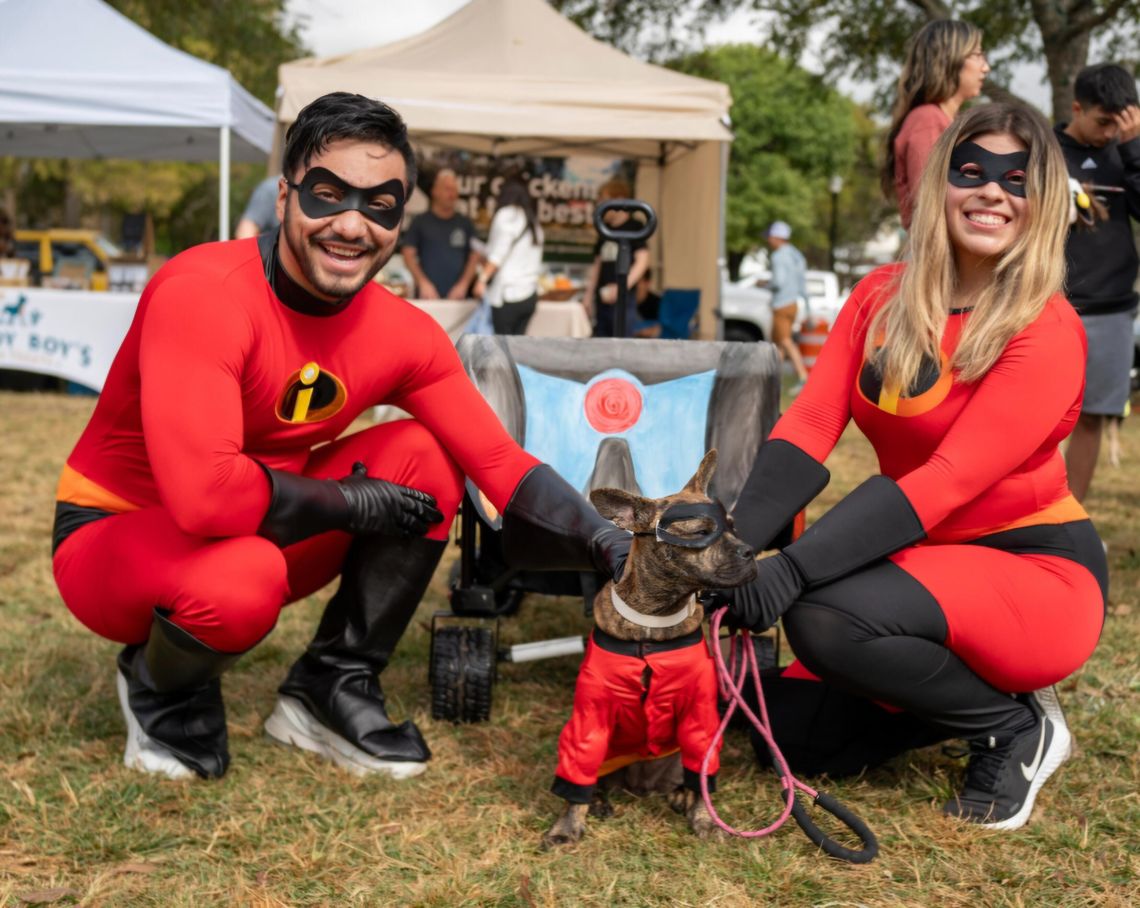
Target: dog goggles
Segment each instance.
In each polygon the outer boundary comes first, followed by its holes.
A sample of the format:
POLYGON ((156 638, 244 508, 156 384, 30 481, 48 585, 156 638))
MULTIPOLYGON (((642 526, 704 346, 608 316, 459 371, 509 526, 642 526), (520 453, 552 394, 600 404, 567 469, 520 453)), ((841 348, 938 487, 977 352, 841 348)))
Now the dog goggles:
POLYGON ((730 527, 730 520, 721 501, 714 500, 710 502, 688 502, 672 505, 663 512, 656 525, 653 533, 638 533, 634 535, 654 535, 658 541, 685 548, 705 548, 716 542, 730 527), (680 535, 670 532, 669 528, 679 522, 695 519, 701 520, 701 526, 708 528, 694 533, 690 532, 680 535))
POLYGON ((315 167, 308 170, 300 183, 287 182, 289 188, 297 190, 301 209, 306 216, 315 219, 325 218, 344 212, 354 210, 380 226, 390 230, 397 228, 402 221, 405 201, 405 191, 403 181, 392 179, 372 187, 364 188, 353 186, 326 168, 315 167))
POLYGON ((1026 197, 1026 168, 1029 158, 1029 151, 1019 151, 1006 154, 996 154, 971 141, 964 141, 954 148, 950 160, 948 174, 948 183, 961 188, 976 188, 995 181, 1008 193, 1022 198, 1026 197))

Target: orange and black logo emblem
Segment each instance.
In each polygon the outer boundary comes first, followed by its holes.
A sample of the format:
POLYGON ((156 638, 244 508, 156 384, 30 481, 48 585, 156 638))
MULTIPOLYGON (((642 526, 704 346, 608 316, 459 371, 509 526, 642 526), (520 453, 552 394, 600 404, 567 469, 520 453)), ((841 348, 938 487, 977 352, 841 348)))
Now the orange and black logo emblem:
POLYGON ((886 412, 903 417, 917 416, 929 412, 945 400, 953 383, 952 373, 946 354, 941 351, 939 363, 929 359, 924 360, 917 376, 909 389, 904 394, 897 388, 884 387, 881 375, 873 363, 864 361, 858 380, 859 393, 867 402, 886 412))
POLYGON ((277 406, 277 416, 284 421, 292 423, 308 423, 317 422, 330 418, 344 406, 346 399, 346 391, 341 381, 333 374, 323 370, 314 362, 309 362, 289 377, 277 406))

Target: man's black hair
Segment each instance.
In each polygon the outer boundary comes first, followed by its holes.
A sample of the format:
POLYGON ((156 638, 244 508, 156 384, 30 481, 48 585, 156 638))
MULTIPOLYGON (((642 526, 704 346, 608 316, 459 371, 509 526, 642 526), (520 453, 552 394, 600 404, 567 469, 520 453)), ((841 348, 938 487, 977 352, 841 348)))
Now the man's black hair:
POLYGON ((1087 67, 1078 74, 1074 84, 1074 93, 1076 101, 1084 108, 1099 106, 1107 113, 1116 113, 1129 106, 1139 104, 1135 77, 1120 65, 1105 63, 1087 67))
POLYGON ((333 92, 316 99, 304 107, 286 132, 282 171, 288 179, 293 179, 299 166, 307 168, 313 157, 323 151, 331 142, 348 139, 376 142, 399 152, 405 161, 407 172, 405 184, 409 198, 415 186, 416 172, 415 155, 408 136, 407 126, 398 112, 382 102, 353 93, 333 92))

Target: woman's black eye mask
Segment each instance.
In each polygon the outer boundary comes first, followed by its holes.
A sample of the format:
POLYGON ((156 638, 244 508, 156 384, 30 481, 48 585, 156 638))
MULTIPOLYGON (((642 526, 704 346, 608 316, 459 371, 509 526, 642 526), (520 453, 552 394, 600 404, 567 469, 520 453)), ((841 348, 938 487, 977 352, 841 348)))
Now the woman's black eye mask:
POLYGON ((1026 169, 1029 158, 1029 151, 1019 151, 1006 154, 996 154, 971 141, 966 141, 955 147, 951 155, 948 174, 948 183, 961 188, 976 188, 995 181, 1008 193, 1022 198, 1026 197, 1026 169))
POLYGON ((351 185, 326 168, 316 167, 308 170, 300 183, 288 183, 289 188, 297 190, 301 209, 306 216, 315 219, 325 218, 354 209, 373 222, 389 230, 397 228, 402 221, 405 201, 404 183, 397 179, 392 179, 372 187, 362 188, 351 185), (340 197, 333 199, 323 198, 315 194, 314 189, 326 186, 336 190, 340 197), (392 196, 393 202, 389 207, 379 207, 373 203, 381 196, 392 196))

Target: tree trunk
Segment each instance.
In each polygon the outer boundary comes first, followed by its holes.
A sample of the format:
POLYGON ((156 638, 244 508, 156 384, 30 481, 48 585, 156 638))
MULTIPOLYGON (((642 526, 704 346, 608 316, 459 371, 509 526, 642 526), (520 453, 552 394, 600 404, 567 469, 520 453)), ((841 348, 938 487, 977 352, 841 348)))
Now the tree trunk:
POLYGON ((1074 83, 1077 75, 1087 62, 1090 39, 1090 33, 1086 31, 1066 42, 1044 41, 1044 48, 1052 97, 1052 114, 1055 122, 1067 121, 1070 117, 1074 95, 1074 83))

